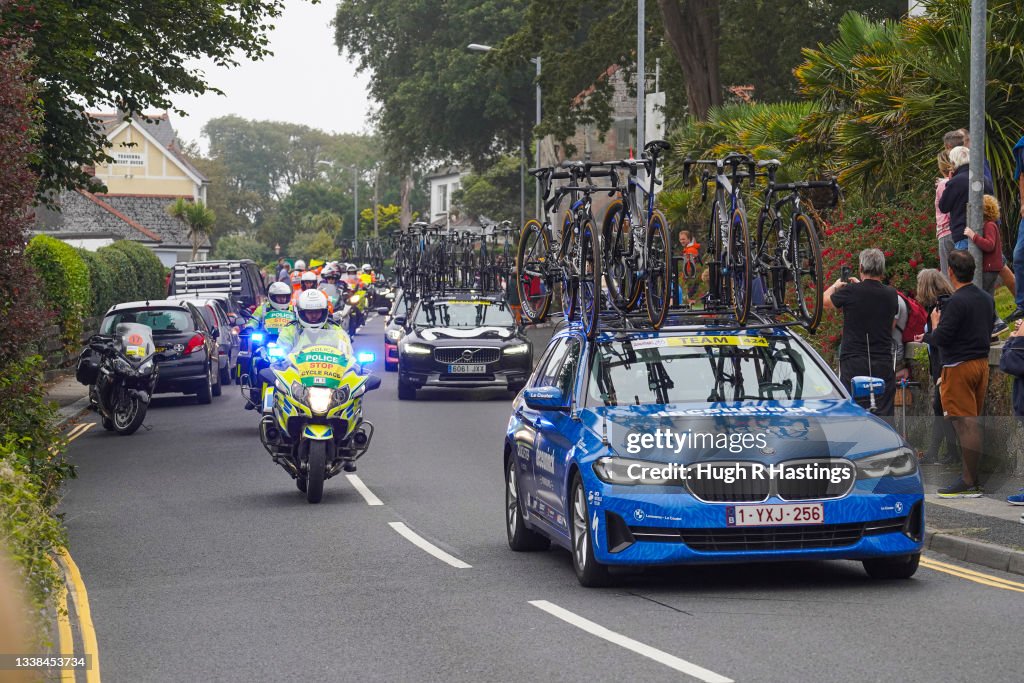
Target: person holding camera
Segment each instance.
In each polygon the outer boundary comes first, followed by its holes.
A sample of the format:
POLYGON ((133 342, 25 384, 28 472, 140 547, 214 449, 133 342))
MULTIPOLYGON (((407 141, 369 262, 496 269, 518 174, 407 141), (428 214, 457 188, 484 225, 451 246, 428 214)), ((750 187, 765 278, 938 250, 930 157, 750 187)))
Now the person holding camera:
MULTIPOLYGON (((941 351, 938 347, 928 346, 929 370, 934 386, 932 405, 934 418, 928 449, 921 461, 923 463, 931 463, 956 461, 959 456, 956 435, 952 424, 945 416, 942 405, 939 380, 943 365, 941 351), (946 459, 941 458, 939 454, 944 442, 946 446, 946 459)), ((939 270, 927 268, 917 272, 917 298, 929 316, 925 324, 925 333, 933 331, 930 318, 932 311, 942 308, 953 293, 953 288, 947 277, 939 270)))
MULTIPOLYGON (((840 378, 852 393, 852 378, 859 376, 871 376, 885 380, 885 386, 881 395, 875 397, 876 408, 875 415, 892 416, 894 412, 895 379, 893 345, 893 330, 899 310, 897 291, 881 282, 885 272, 885 257, 881 250, 870 247, 859 254, 859 279, 845 275, 830 286, 823 295, 824 307, 841 310, 843 314, 843 327, 839 358, 840 378)), ((870 399, 858 401, 867 408, 870 404, 870 399)))
POLYGON ((932 330, 915 339, 939 348, 943 365, 939 379, 942 406, 946 417, 951 419, 960 442, 962 457, 962 474, 956 481, 938 491, 939 496, 948 498, 979 497, 983 494, 978 479, 982 442, 982 432, 980 422, 989 376, 990 334, 996 317, 994 299, 974 284, 975 264, 973 257, 965 250, 955 250, 949 254, 948 275, 954 289, 953 294, 930 314, 932 330))

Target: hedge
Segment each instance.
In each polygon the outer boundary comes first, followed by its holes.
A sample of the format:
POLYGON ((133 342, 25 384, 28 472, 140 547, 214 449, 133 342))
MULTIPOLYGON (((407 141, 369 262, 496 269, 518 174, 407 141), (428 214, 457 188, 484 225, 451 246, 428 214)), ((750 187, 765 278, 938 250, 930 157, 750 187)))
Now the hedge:
POLYGON ((28 244, 26 255, 43 284, 43 298, 48 307, 57 313, 58 322, 61 328, 61 340, 69 351, 77 350, 82 333, 83 320, 91 309, 93 303, 88 267, 75 249, 62 241, 43 235, 37 235, 28 244))
POLYGON ((92 292, 92 303, 91 314, 95 316, 101 316, 113 305, 117 302, 115 295, 115 275, 107 260, 94 252, 79 248, 78 252, 88 268, 92 292))
POLYGON ((109 248, 119 250, 126 254, 133 265, 138 283, 136 294, 136 299, 162 299, 165 295, 165 269, 155 253, 139 243, 128 240, 120 240, 112 244, 109 248))
POLYGON ((138 282, 133 263, 125 252, 112 246, 99 248, 96 253, 98 257, 104 260, 113 275, 113 298, 115 304, 139 299, 138 292, 138 282))

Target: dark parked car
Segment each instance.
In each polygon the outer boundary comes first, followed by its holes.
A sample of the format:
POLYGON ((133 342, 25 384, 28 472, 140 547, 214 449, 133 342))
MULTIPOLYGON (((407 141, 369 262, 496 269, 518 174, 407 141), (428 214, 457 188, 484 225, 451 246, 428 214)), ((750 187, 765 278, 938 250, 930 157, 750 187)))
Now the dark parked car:
POLYGON ((213 396, 220 396, 222 388, 219 370, 219 348, 216 337, 220 332, 211 330, 199 309, 191 301, 173 300, 127 302, 115 305, 108 310, 100 326, 100 334, 110 335, 118 323, 139 323, 151 328, 157 352, 172 349, 180 354, 175 359, 159 362, 159 376, 154 394, 177 392, 196 395, 199 403, 210 403, 213 396))
POLYGON ((197 299, 189 301, 198 308, 211 332, 216 329, 217 331, 216 337, 219 349, 219 369, 221 385, 230 385, 236 373, 240 347, 239 336, 229 321, 220 300, 215 299, 197 299))
POLYGON ((532 345, 517 325, 509 308, 501 298, 477 296, 458 297, 453 296, 426 298, 417 301, 407 321, 400 316, 393 321, 404 325, 406 332, 398 345, 399 367, 398 395, 400 400, 414 400, 419 388, 483 388, 492 387, 517 392, 523 387, 532 370, 532 345))

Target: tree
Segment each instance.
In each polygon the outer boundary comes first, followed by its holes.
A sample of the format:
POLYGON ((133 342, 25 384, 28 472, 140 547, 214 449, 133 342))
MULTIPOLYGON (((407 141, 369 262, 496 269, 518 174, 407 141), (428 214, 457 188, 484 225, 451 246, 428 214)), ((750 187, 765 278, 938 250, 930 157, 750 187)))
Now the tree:
POLYGON ((336 260, 340 258, 340 251, 333 237, 325 229, 318 232, 301 232, 296 234, 289 247, 288 253, 291 257, 305 260, 308 264, 312 260, 321 260, 325 261, 336 260))
POLYGON ((272 253, 271 249, 265 244, 255 239, 242 235, 226 235, 219 239, 214 250, 215 258, 232 260, 243 259, 250 259, 258 263, 265 263, 272 253))
POLYGON ((35 3, 5 3, 0 6, 0 26, 35 38, 29 54, 43 118, 43 127, 33 165, 39 174, 38 191, 40 196, 49 191, 88 185, 92 180, 84 169, 98 162, 109 161, 104 133, 85 116, 87 110, 116 109, 128 117, 149 110, 171 109, 183 115, 170 101, 177 94, 197 95, 220 91, 210 85, 197 61, 205 57, 218 66, 235 66, 241 58, 260 60, 269 54, 266 34, 284 6, 284 0, 219 0, 199 3, 188 0, 95 0, 85 3, 72 0, 49 0, 35 3))
MULTIPOLYGON (((397 232, 402 228, 401 215, 401 207, 393 204, 377 204, 377 227, 379 235, 384 236, 397 232)), ((360 234, 372 234, 374 222, 374 213, 372 208, 365 208, 360 213, 360 234)), ((418 214, 412 213, 409 220, 416 220, 418 214)))
POLYGON ((168 213, 173 217, 183 221, 186 225, 188 230, 188 238, 192 247, 191 260, 196 260, 197 254, 203 242, 211 233, 216 220, 214 212, 207 208, 201 200, 189 201, 180 197, 168 207, 168 213))
POLYGON ((520 210, 520 161, 517 157, 505 156, 500 158, 491 166, 481 173, 472 173, 463 179, 460 189, 453 194, 453 203, 478 221, 482 216, 495 221, 510 219, 517 223, 520 210))
POLYGON ((722 92, 719 68, 719 4, 717 0, 658 0, 662 11, 666 35, 684 75, 689 112, 697 118, 703 118, 711 107, 722 103, 722 92))

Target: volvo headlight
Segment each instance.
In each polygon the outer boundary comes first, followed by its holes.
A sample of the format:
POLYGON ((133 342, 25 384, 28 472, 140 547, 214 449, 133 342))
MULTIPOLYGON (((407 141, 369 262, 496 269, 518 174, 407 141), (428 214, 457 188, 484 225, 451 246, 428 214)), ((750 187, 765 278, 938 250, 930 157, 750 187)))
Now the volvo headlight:
POLYGON ((291 396, 297 400, 305 402, 307 395, 307 388, 298 381, 293 381, 290 386, 290 390, 291 396))
POLYGON ((857 468, 858 479, 872 479, 887 476, 905 476, 913 474, 917 471, 918 463, 914 452, 906 448, 901 448, 896 450, 881 453, 854 461, 857 468))
POLYGON ((530 345, 526 343, 519 344, 507 347, 503 350, 505 355, 520 355, 529 353, 530 349, 530 345))
POLYGON ((312 387, 308 389, 308 404, 313 414, 322 415, 327 413, 331 406, 333 390, 325 387, 312 387))
POLYGON ((396 342, 400 340, 402 336, 401 330, 396 329, 386 331, 386 338, 391 341, 395 341, 396 342))
POLYGON ((412 355, 430 355, 432 351, 432 348, 424 345, 409 343, 402 348, 403 352, 412 355))
POLYGON ((648 461, 606 456, 598 459, 593 465, 593 469, 598 478, 605 483, 619 485, 643 485, 684 486, 685 466, 681 464, 648 461))

